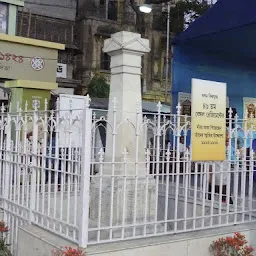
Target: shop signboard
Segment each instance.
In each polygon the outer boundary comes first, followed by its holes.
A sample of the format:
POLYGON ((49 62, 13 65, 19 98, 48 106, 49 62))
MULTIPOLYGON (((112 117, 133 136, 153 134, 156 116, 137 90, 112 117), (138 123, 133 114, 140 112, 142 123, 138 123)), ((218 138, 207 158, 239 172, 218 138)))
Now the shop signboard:
POLYGON ((226 158, 226 92, 226 84, 217 82, 196 79, 192 79, 192 111, 191 115, 192 125, 192 161, 224 161, 226 158))
POLYGON ((67 65, 62 63, 58 63, 57 66, 57 78, 67 78, 67 65))
POLYGON ((56 82, 56 73, 57 63, 58 51, 55 49, 46 48, 32 45, 24 44, 13 42, 9 42, 1 40, 0 43, 0 78, 12 79, 27 80, 49 82, 56 82))

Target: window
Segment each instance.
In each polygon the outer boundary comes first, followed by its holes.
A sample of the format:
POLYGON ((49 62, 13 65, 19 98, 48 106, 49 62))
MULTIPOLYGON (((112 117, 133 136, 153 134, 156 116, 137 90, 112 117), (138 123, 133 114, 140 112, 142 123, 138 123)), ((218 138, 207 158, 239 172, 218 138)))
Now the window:
POLYGON ((100 5, 105 5, 105 0, 100 0, 100 5))
POLYGON ((111 20, 117 20, 117 1, 115 0, 109 0, 108 7, 108 19, 111 20))
POLYGON ((0 4, 0 33, 8 34, 7 33, 7 28, 8 12, 8 8, 7 4, 1 3, 0 4))
POLYGON ((110 56, 106 53, 102 52, 101 55, 101 60, 100 69, 103 70, 110 70, 110 56))

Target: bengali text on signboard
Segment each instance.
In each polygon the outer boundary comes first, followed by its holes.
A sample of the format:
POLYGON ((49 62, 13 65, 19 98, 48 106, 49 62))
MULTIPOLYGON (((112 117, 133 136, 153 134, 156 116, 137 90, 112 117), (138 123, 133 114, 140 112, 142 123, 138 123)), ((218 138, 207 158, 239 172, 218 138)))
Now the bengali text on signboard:
POLYGON ((191 115, 192 119, 192 158, 193 161, 222 161, 226 159, 226 147, 225 143, 226 139, 226 84, 217 82, 196 79, 192 79, 192 111, 191 115))
POLYGON ((58 50, 54 49, 35 46, 30 45, 11 42, 4 41, 0 41, 0 77, 3 78, 15 80, 19 79, 22 80, 26 80, 48 82, 56 82, 56 70, 57 66, 58 50))

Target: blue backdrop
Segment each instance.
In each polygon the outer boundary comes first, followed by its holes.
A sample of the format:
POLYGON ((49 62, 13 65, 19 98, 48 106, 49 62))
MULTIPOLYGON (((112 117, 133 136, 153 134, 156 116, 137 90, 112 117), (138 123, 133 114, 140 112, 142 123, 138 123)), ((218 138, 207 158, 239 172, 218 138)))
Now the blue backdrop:
MULTIPOLYGON (((180 92, 191 93, 191 82, 192 78, 195 78, 214 81, 223 82, 227 83, 227 95, 229 98, 229 107, 236 108, 239 117, 243 119, 243 97, 249 97, 256 98, 256 66, 251 64, 250 60, 228 55, 218 54, 200 50, 197 48, 185 46, 180 46, 176 45, 174 48, 174 54, 172 66, 173 71, 172 82, 172 89, 173 113, 176 113, 176 107, 178 103, 178 93, 180 92)), ((187 145, 190 145, 190 131, 187 138, 187 145)), ((242 132, 239 136, 243 137, 242 132)), ((247 145, 249 148, 249 139, 247 145)), ((255 137, 256 139, 256 132, 255 137)))
POLYGON ((185 31, 177 36, 173 41, 174 49, 174 54, 172 64, 172 89, 173 113, 175 113, 178 102, 178 93, 181 92, 191 93, 191 79, 194 78, 223 82, 227 83, 227 95, 229 98, 229 107, 236 108, 238 115, 243 119, 243 97, 249 97, 256 98, 256 69, 255 65, 256 53, 255 47, 256 43, 256 16, 255 12, 256 8, 256 0, 218 0, 216 4, 211 8, 204 15, 199 18, 185 31))
POLYGON ((256 40, 256 16, 255 12, 256 8, 256 0, 218 0, 216 4, 211 8, 202 16, 195 21, 187 30, 180 34, 175 38, 173 43, 176 45, 188 45, 211 51, 217 53, 228 54, 246 58, 253 60, 256 56, 255 46, 256 40))
POLYGON ((238 114, 242 119, 243 115, 243 97, 251 97, 256 98, 256 66, 251 63, 248 59, 244 59, 233 56, 215 54, 186 46, 177 46, 174 47, 174 54, 172 66, 173 72, 172 83, 173 113, 175 113, 175 107, 178 103, 178 92, 184 92, 191 93, 191 79, 194 78, 223 82, 227 83, 227 95, 229 98, 229 107, 236 108, 238 114))

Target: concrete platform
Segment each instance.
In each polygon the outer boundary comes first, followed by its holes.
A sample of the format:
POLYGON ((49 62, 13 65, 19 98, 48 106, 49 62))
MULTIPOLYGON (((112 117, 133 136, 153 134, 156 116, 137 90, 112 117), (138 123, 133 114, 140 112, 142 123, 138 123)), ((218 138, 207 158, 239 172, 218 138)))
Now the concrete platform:
MULTIPOLYGON (((192 232, 184 234, 171 235, 141 239, 104 244, 93 245, 87 248, 87 255, 108 256, 135 256, 133 255, 146 256, 156 255, 165 256, 175 255, 182 256, 210 256, 209 247, 212 242, 220 237, 224 236, 231 235, 235 232, 240 232, 244 234, 252 247, 256 247, 256 222, 255 224, 251 224, 201 231, 192 232)), ((60 248, 64 246, 72 246, 76 247, 76 245, 64 239, 58 237, 44 230, 35 226, 27 226, 19 228, 18 239, 18 256, 27 256, 31 255, 36 256, 50 256, 52 249, 60 248)))

